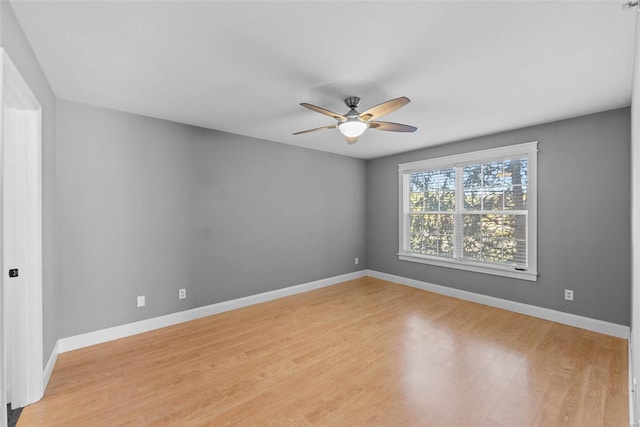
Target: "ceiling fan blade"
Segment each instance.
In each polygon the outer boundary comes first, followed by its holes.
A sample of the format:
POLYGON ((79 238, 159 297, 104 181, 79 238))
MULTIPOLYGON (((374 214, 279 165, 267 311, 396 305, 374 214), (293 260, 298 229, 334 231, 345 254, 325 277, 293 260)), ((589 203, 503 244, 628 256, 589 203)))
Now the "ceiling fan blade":
POLYGON ((403 132, 414 132, 418 129, 416 127, 408 125, 395 123, 392 122, 376 121, 369 122, 369 127, 374 129, 386 131, 403 132))
POLYGON ((337 125, 328 125, 330 126, 325 126, 317 128, 310 129, 294 133, 291 135, 297 135, 302 134, 319 131, 329 129, 333 129, 337 127, 337 125))
POLYGON ((366 121, 380 117, 398 109, 409 103, 410 99, 406 97, 401 97, 394 99, 377 105, 360 114, 359 116, 362 120, 366 121))
POLYGON ((342 115, 334 112, 311 104, 305 103, 301 103, 300 105, 307 108, 320 113, 331 117, 341 122, 348 120, 342 115))
POLYGON ((357 142, 358 141, 358 137, 346 137, 346 139, 349 144, 353 144, 357 142))

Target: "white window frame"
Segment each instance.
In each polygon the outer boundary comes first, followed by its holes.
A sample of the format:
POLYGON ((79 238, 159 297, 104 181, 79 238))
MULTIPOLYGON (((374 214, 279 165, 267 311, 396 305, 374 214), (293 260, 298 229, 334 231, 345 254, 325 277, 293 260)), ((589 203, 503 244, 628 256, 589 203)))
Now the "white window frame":
MULTIPOLYGON (((470 271, 496 275, 532 281, 537 281, 537 163, 538 141, 531 142, 484 150, 477 151, 401 164, 398 165, 399 181, 399 251, 398 256, 400 260, 415 262, 470 271), (409 197, 406 182, 411 173, 434 169, 453 167, 457 168, 471 164, 505 160, 519 156, 528 158, 527 222, 527 270, 520 270, 510 266, 478 262, 460 258, 447 258, 413 253, 408 251, 408 212, 405 212, 405 204, 409 197)), ((459 204, 460 192, 461 188, 456 188, 456 196, 459 204)))

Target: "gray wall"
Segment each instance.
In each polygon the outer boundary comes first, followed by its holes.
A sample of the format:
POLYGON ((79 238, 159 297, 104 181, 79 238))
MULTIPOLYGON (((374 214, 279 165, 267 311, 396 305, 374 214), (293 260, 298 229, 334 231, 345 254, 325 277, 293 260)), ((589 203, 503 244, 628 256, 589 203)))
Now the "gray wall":
POLYGON ((191 308, 365 269, 365 161, 58 100, 57 107, 57 189, 59 266, 60 276, 57 316, 60 338, 191 308), (146 295, 147 306, 135 308, 136 295, 146 295), (187 300, 177 300, 178 288, 187 288, 187 300), (354 265, 355 256, 362 260, 359 266, 354 265))
POLYGON ((43 232, 43 347, 45 365, 58 337, 56 328, 55 301, 57 292, 56 285, 56 271, 55 210, 56 166, 55 161, 56 139, 55 129, 56 115, 56 101, 55 96, 18 22, 9 1, 0 1, 0 46, 4 48, 34 93, 42 107, 42 162, 43 232))
POLYGON ((626 325, 630 323, 630 110, 626 108, 454 143, 368 161, 367 173, 367 248, 369 269, 436 284, 626 325), (538 140, 538 282, 533 282, 397 260, 398 240, 399 202, 397 165, 400 163, 538 140), (574 289, 574 302, 564 301, 564 288, 574 289))
POLYGON ((211 303, 321 279, 366 268, 365 237, 365 223, 366 161, 211 131, 195 129, 193 158, 193 249, 191 253, 194 289, 192 293, 202 303, 211 303), (354 264, 354 257, 360 257, 359 265, 354 264))

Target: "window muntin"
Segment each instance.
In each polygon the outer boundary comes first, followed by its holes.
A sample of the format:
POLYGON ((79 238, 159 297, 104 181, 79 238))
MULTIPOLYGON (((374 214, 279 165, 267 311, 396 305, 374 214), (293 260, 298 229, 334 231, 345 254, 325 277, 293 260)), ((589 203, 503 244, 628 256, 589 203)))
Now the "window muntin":
POLYGON ((500 274, 515 277, 526 276, 530 280, 535 280, 537 273, 535 250, 536 213, 531 203, 533 197, 535 208, 535 186, 529 185, 535 177, 537 142, 399 165, 402 186, 401 207, 401 235, 400 258, 406 260, 439 264, 478 271, 500 274))

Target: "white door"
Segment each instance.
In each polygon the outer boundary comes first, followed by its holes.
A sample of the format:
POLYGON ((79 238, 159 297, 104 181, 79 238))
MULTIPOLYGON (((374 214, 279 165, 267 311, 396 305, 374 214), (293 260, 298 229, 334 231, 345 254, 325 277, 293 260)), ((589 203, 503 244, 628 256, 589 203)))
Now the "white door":
POLYGON ((10 399, 13 407, 21 407, 39 400, 43 393, 42 256, 41 131, 41 107, 17 69, 4 50, 0 48, 0 120, 2 124, 0 134, 0 234, 2 238, 0 260, 0 379, 0 426, 6 425, 6 399, 10 399), (18 269, 18 277, 9 277, 9 269, 18 269))
POLYGON ((3 235, 3 251, 5 271, 5 287, 4 310, 5 342, 10 345, 5 347, 5 371, 6 403, 12 403, 12 378, 19 378, 19 373, 15 372, 19 368, 15 362, 17 357, 13 354, 11 345, 21 339, 15 328, 18 317, 24 314, 24 310, 17 309, 22 305, 20 290, 26 286, 28 272, 27 267, 27 220, 28 216, 26 196, 27 192, 26 135, 26 122, 20 111, 12 108, 4 108, 4 150, 3 167, 4 171, 3 194, 3 235), (17 270, 17 277, 10 277, 9 269, 17 270))

